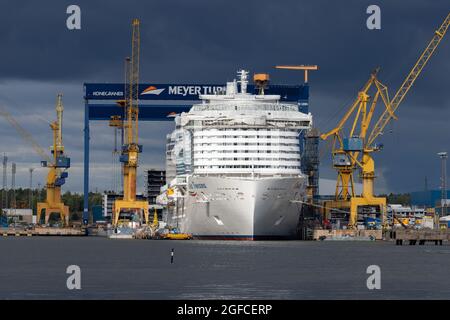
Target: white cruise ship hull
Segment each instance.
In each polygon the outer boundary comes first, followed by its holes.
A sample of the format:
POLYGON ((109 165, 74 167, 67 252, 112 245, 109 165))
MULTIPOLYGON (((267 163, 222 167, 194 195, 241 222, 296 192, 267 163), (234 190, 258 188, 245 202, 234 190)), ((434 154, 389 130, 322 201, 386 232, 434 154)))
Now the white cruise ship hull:
POLYGON ((178 225, 181 232, 190 233, 196 238, 209 239, 251 240, 262 239, 287 239, 296 237, 297 227, 301 210, 301 202, 305 194, 306 176, 263 178, 259 179, 247 178, 211 177, 203 176, 188 176, 187 190, 183 198, 178 198, 178 213, 173 214, 171 224, 178 225))

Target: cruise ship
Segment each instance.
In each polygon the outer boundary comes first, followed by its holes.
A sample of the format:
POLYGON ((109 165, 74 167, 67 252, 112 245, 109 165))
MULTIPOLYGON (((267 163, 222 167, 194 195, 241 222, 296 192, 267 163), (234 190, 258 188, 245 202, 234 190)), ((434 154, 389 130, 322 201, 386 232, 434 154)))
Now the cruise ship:
POLYGON ((312 116, 299 111, 298 105, 294 103, 281 103, 279 95, 264 95, 264 85, 260 85, 258 90, 255 94, 247 92, 248 80, 248 71, 239 70, 237 80, 227 83, 223 90, 214 94, 200 95, 200 103, 193 105, 189 112, 179 114, 175 116, 176 129, 167 137, 166 164, 167 183, 158 199, 159 203, 167 206, 166 222, 183 232, 192 234, 195 238, 249 240, 295 238, 302 203, 305 199, 307 178, 300 170, 300 133, 312 127, 312 116))

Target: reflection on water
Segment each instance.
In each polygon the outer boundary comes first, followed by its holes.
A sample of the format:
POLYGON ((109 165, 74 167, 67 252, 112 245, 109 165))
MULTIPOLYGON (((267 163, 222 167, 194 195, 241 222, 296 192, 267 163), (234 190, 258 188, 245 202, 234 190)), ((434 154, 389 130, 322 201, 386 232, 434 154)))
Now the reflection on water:
POLYGON ((292 294, 291 290, 280 289, 276 289, 268 287, 260 287, 249 284, 227 285, 229 284, 217 284, 215 285, 210 285, 188 286, 184 288, 187 292, 174 296, 175 299, 251 299, 255 299, 256 296, 259 299, 288 299, 292 294))

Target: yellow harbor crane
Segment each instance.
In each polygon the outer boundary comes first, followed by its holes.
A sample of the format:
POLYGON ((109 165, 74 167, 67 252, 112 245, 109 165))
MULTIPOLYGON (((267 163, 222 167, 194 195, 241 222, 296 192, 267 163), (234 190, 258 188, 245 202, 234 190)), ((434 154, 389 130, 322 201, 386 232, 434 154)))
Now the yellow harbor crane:
POLYGON ((57 99, 56 108, 57 120, 49 124, 53 134, 53 144, 51 148, 52 158, 47 153, 36 141, 31 134, 24 129, 6 110, 2 109, 0 113, 16 130, 24 140, 29 142, 32 146, 36 153, 40 155, 42 160, 41 164, 49 169, 47 177, 46 190, 46 201, 37 204, 37 223, 41 223, 41 215, 45 214, 45 222, 47 223, 51 214, 56 213, 60 215, 61 223, 64 225, 68 223, 69 213, 69 207, 64 205, 61 199, 61 186, 65 183, 65 179, 69 176, 66 170, 70 167, 70 159, 64 155, 64 147, 62 141, 62 123, 63 113, 62 94, 58 94, 57 99))
POLYGON ((63 225, 67 225, 69 221, 69 207, 64 204, 61 199, 61 186, 65 183, 65 179, 69 176, 67 170, 70 166, 70 159, 65 154, 62 139, 62 125, 63 113, 62 94, 58 94, 56 108, 57 119, 50 124, 53 135, 53 144, 51 148, 52 157, 51 161, 42 161, 42 165, 48 169, 46 188, 46 201, 37 203, 37 222, 40 223, 42 214, 45 214, 45 223, 48 223, 51 213, 57 213, 60 215, 60 220, 63 225))
POLYGON ((374 197, 373 188, 375 173, 375 165, 371 154, 382 149, 382 145, 375 144, 376 139, 383 134, 384 129, 391 119, 397 119, 395 113, 400 104, 433 54, 446 33, 450 23, 450 12, 442 24, 435 32, 431 40, 391 101, 389 96, 388 88, 377 79, 379 68, 375 70, 361 90, 351 106, 335 128, 328 132, 321 135, 321 139, 325 140, 331 137, 333 138, 333 147, 332 151, 333 161, 333 166, 338 172, 335 195, 335 199, 324 203, 326 216, 334 209, 340 209, 345 208, 350 210, 349 223, 349 228, 355 228, 357 224, 358 213, 375 209, 384 219, 386 210, 386 197, 374 197), (355 195, 353 171, 360 168, 360 176, 362 180, 362 195, 355 195), (384 109, 372 129, 371 122, 374 115, 377 103, 381 99, 384 109), (353 117, 348 135, 343 132, 345 124, 353 117), (373 93, 369 94, 372 88, 373 93))
POLYGON ((138 145, 138 116, 139 110, 138 106, 139 88, 138 82, 139 78, 140 23, 138 19, 132 20, 132 53, 128 69, 129 76, 126 79, 130 82, 125 86, 129 88, 125 92, 124 101, 122 104, 124 108, 124 115, 123 126, 125 143, 122 147, 120 159, 123 169, 123 198, 114 201, 113 216, 113 225, 118 226, 121 213, 128 213, 135 214, 143 211, 145 223, 148 224, 148 202, 145 200, 137 200, 136 195, 136 176, 138 164, 138 156, 142 151, 142 145, 138 145))

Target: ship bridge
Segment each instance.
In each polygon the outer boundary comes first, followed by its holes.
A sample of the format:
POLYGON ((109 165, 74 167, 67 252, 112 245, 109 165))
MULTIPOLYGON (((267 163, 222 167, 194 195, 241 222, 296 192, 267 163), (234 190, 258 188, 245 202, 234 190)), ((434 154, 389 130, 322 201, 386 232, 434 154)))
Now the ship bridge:
POLYGON ((300 112, 297 104, 279 103, 280 95, 270 95, 266 100, 264 94, 250 94, 246 92, 247 85, 246 80, 247 75, 245 71, 240 71, 240 81, 227 82, 227 88, 224 94, 207 95, 201 96, 203 102, 193 106, 189 112, 184 112, 177 116, 177 120, 180 125, 177 144, 179 154, 183 159, 190 158, 192 174, 200 174, 228 176, 297 176, 302 175, 300 164, 301 145, 299 137, 304 130, 310 130, 312 123, 312 115, 300 112), (241 83, 241 92, 237 91, 237 82, 241 83))

